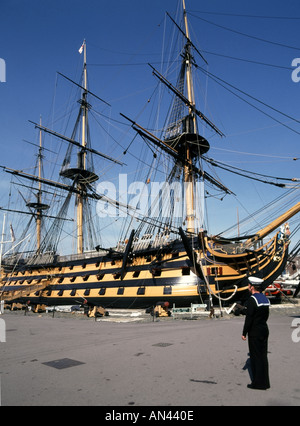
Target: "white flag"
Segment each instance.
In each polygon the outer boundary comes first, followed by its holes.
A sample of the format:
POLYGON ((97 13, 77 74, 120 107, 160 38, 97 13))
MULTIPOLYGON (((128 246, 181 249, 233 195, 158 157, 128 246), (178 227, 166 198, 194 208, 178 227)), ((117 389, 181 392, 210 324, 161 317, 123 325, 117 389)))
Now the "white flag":
POLYGON ((78 51, 79 51, 80 55, 82 53, 84 46, 84 41, 83 43, 78 51))
POLYGON ((14 242, 15 241, 15 237, 13 229, 12 224, 10 224, 10 230, 12 241, 10 242, 14 242))

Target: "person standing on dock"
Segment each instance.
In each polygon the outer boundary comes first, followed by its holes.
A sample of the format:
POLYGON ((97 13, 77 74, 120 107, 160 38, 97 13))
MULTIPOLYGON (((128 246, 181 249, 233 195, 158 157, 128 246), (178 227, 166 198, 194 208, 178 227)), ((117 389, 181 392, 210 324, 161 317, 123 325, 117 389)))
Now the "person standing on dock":
POLYGON ((248 341, 252 374, 253 376, 252 383, 248 385, 248 388, 265 390, 270 388, 268 359, 267 356, 269 331, 267 323, 269 315, 269 309, 270 303, 266 296, 261 292, 263 280, 255 277, 249 277, 249 286, 248 286, 251 296, 248 300, 246 306, 246 316, 243 329, 242 340, 246 341, 246 337, 248 334, 248 341))

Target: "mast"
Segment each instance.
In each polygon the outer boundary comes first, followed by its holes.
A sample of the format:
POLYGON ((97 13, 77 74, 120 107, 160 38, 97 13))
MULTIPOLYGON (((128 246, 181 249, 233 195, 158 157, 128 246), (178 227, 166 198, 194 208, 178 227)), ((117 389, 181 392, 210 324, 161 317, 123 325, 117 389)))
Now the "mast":
MULTIPOLYGON (((39 208, 37 211, 37 252, 41 251, 40 250, 41 240, 41 211, 39 208)), ((40 129, 39 134, 39 144, 38 165, 38 174, 39 178, 41 178, 42 160, 42 132, 40 129)), ((41 204, 41 181, 39 181, 37 199, 38 204, 41 204)), ((40 119, 40 126, 41 124, 41 117, 40 119)))
MULTIPOLYGON (((89 196, 88 191, 88 186, 92 183, 98 180, 98 176, 91 170, 90 171, 87 162, 87 153, 95 153, 109 159, 114 160, 90 148, 89 144, 88 119, 88 112, 90 105, 87 101, 87 96, 89 92, 87 88, 87 78, 86 41, 84 40, 79 52, 83 52, 83 79, 82 86, 80 85, 82 92, 81 99, 79 100, 80 108, 79 115, 77 119, 74 131, 77 127, 77 123, 81 122, 81 140, 78 142, 71 138, 67 138, 62 135, 58 135, 58 137, 62 138, 79 148, 77 156, 77 166, 62 168, 60 175, 73 181, 73 187, 76 193, 77 221, 77 233, 76 237, 77 241, 77 253, 82 254, 84 250, 84 210, 86 210, 86 201, 89 196)), ((44 130, 54 134, 54 132, 44 129, 44 130)), ((65 161, 68 165, 69 160, 65 161)))
MULTIPOLYGON (((195 104, 193 84, 191 64, 191 54, 189 33, 188 24, 185 5, 185 0, 183 0, 183 9, 185 29, 185 35, 187 40, 188 40, 185 46, 185 55, 184 59, 186 64, 186 72, 187 92, 189 103, 189 114, 186 120, 188 120, 188 127, 187 131, 190 133, 197 133, 197 128, 196 117, 193 111, 195 104)), ((189 143, 186 143, 186 163, 184 167, 184 179, 186 198, 186 210, 187 232, 195 233, 194 213, 195 209, 194 190, 194 182, 192 170, 192 160, 189 143)))
POLYGON ((181 65, 176 84, 174 85, 151 65, 149 64, 153 71, 153 75, 161 81, 175 96, 168 116, 168 120, 163 132, 163 137, 160 139, 140 125, 122 114, 121 115, 130 121, 134 130, 153 144, 160 148, 173 158, 175 162, 175 166, 179 166, 183 173, 182 179, 184 186, 185 219, 186 229, 188 233, 196 233, 195 212, 196 207, 195 178, 201 178, 207 180, 215 186, 226 193, 232 193, 231 191, 211 176, 196 165, 198 160, 204 154, 209 151, 210 147, 209 142, 202 136, 198 132, 198 128, 197 121, 198 117, 217 134, 221 137, 225 135, 196 107, 192 70, 194 63, 194 58, 191 52, 196 51, 203 61, 207 64, 201 53, 191 41, 189 35, 189 29, 185 4, 185 0, 182 0, 184 23, 183 30, 167 12, 167 14, 173 23, 185 38, 185 44, 181 53, 182 58, 181 65))
MULTIPOLYGON (((65 220, 77 221, 75 233, 76 245, 76 250, 78 254, 82 254, 85 246, 89 248, 96 247, 93 240, 93 227, 91 221, 87 218, 91 217, 89 203, 89 199, 98 200, 104 199, 118 207, 123 205, 103 195, 97 194, 92 186, 99 178, 94 171, 92 155, 96 155, 104 159, 123 166, 122 162, 96 150, 91 148, 90 139, 90 135, 88 127, 88 112, 91 107, 88 101, 88 95, 91 95, 107 105, 110 106, 109 104, 87 89, 87 66, 86 43, 85 39, 78 53, 84 52, 83 57, 83 71, 81 84, 78 84, 69 78, 60 73, 59 74, 81 89, 81 96, 78 102, 80 105, 75 125, 71 137, 66 136, 41 125, 41 119, 39 124, 29 120, 40 132, 38 175, 32 175, 19 170, 11 169, 1 166, 5 172, 30 180, 39 184, 35 195, 36 199, 32 202, 27 203, 27 207, 31 209, 30 213, 21 211, 18 213, 29 214, 33 214, 36 220, 37 226, 37 253, 43 251, 56 250, 58 242, 58 236, 61 230, 60 221, 65 220), (67 183, 50 180, 43 177, 42 164, 42 132, 50 134, 57 138, 68 142, 68 148, 60 170, 59 175, 65 179, 67 183), (43 185, 47 185, 67 191, 67 196, 60 212, 57 216, 46 215, 42 212, 50 207, 42 202, 42 189, 43 185), (76 206, 76 218, 67 220, 66 215, 70 198, 74 194, 76 206), (46 238, 42 242, 42 219, 46 217, 55 219, 48 232, 46 238), (77 160, 75 164, 72 164, 71 157, 73 146, 77 148, 77 160), (88 235, 85 245, 85 236, 88 235), (52 234, 56 234, 55 238, 52 234)), ((132 208, 128 205, 123 206, 127 208, 132 208)))
MULTIPOLYGON (((39 255, 41 247, 41 242, 42 224, 43 210, 49 209, 49 205, 42 203, 42 162, 43 158, 42 151, 43 150, 42 143, 42 131, 40 128, 39 135, 39 140, 38 163, 38 190, 36 196, 36 202, 31 202, 27 203, 27 207, 34 209, 36 212, 36 230, 37 246, 36 253, 39 255)), ((40 116, 40 125, 41 127, 42 120, 40 116)))
POLYGON ((193 129, 188 129, 196 133, 197 131, 197 126, 196 117, 193 111, 195 106, 195 102, 193 84, 192 74, 191 57, 191 51, 190 46, 191 48, 189 33, 187 17, 185 6, 185 0, 183 0, 183 9, 185 29, 185 34, 187 41, 188 39, 185 49, 186 72, 187 83, 187 87, 189 104, 189 114, 191 118, 192 116, 193 129))
MULTIPOLYGON (((82 137, 81 144, 83 148, 78 154, 78 168, 81 169, 86 170, 86 153, 85 149, 86 145, 86 130, 87 116, 88 108, 86 99, 87 97, 87 78, 86 55, 86 43, 84 39, 83 46, 84 59, 83 68, 83 87, 84 89, 82 93, 81 103, 82 113, 82 137)), ((79 254, 83 253, 83 190, 83 186, 81 182, 77 182, 77 189, 80 191, 77 195, 77 253, 79 254)))

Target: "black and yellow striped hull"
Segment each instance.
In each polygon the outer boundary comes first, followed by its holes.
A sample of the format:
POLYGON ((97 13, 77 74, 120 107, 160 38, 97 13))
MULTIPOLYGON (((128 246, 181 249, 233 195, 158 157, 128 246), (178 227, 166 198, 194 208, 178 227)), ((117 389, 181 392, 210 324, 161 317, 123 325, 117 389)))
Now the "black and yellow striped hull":
POLYGON ((175 241, 168 246, 159 250, 146 250, 133 253, 128 260, 123 270, 124 258, 122 254, 110 253, 87 258, 75 259, 57 258, 50 264, 15 265, 14 269, 6 272, 2 281, 0 297, 9 304, 17 302, 34 306, 41 305, 53 306, 62 305, 76 305, 99 306, 106 308, 147 308, 153 306, 158 302, 168 302, 170 306, 189 306, 193 303, 204 303, 209 298, 230 303, 236 300, 243 300, 248 294, 248 276, 258 274, 264 278, 266 287, 284 271, 289 245, 276 236, 267 244, 254 251, 241 253, 227 253, 223 249, 212 244, 210 240, 199 238, 193 242, 194 252, 197 256, 197 266, 180 241, 175 241))

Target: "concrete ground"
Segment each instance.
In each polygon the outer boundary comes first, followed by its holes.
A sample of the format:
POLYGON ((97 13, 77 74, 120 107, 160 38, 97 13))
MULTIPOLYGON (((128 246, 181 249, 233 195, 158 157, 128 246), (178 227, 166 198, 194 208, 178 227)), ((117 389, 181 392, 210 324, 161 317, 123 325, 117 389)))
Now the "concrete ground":
POLYGON ((76 314, 27 314, 23 312, 6 312, 0 316, 0 376, 1 406, 99 406, 108 408, 125 407, 169 407, 236 406, 287 406, 300 405, 300 305, 283 308, 272 306, 269 321, 270 336, 269 341, 270 389, 266 391, 248 389, 249 371, 248 343, 241 340, 244 318, 230 315, 210 319, 206 316, 190 318, 160 318, 153 321, 150 316, 144 316, 139 322, 133 316, 130 321, 120 317, 104 318, 96 321, 76 314))

